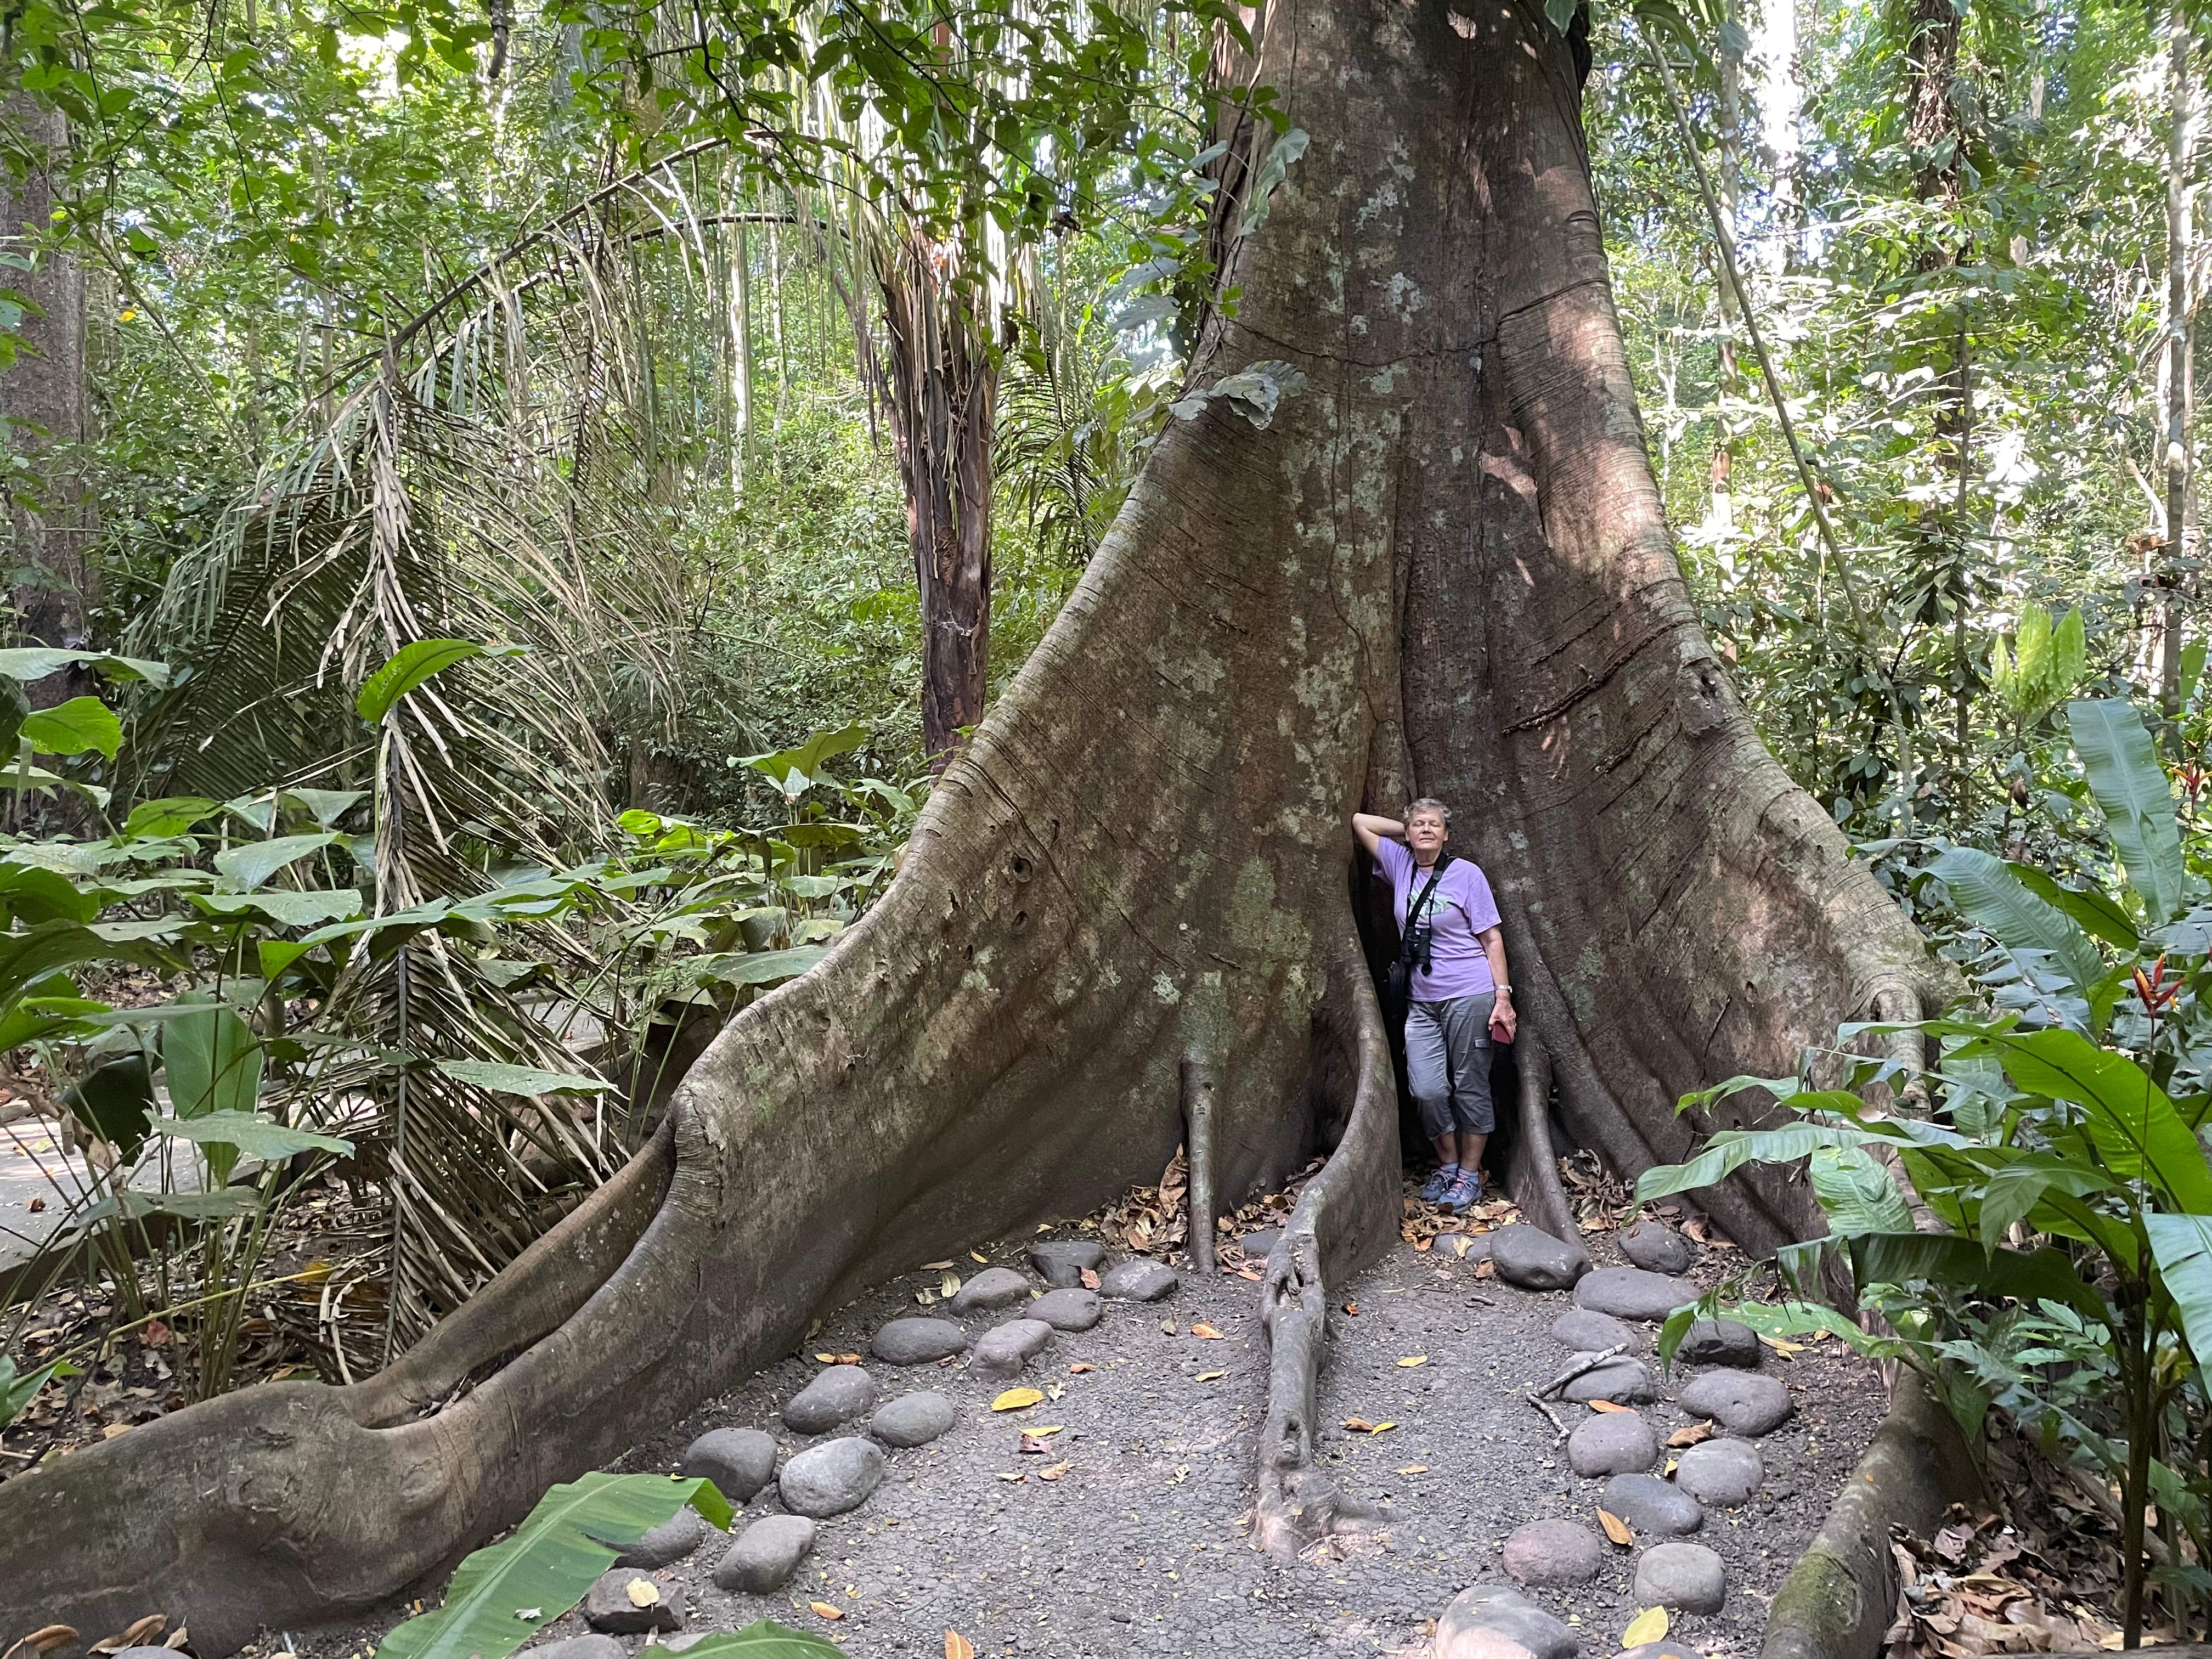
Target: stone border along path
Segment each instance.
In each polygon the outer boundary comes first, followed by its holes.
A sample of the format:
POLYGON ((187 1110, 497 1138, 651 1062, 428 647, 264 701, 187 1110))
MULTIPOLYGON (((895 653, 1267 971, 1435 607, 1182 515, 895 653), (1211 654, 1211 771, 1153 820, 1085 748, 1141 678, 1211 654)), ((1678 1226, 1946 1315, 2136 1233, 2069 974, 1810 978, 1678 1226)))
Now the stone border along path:
MULTIPOLYGON (((1732 1413, 1770 1380, 1794 1409, 1755 1441, 1723 1435, 1666 1480, 1663 1443, 1650 1474, 1635 1472, 1632 1418, 1555 1401, 1583 1467, 1625 1474, 1580 1475, 1526 1396, 1572 1366, 1579 1346, 1622 1334, 1562 1291, 1522 1290, 1491 1275, 1485 1256, 1541 1256, 1547 1240, 1523 1228, 1484 1236, 1465 1260, 1401 1243, 1333 1294, 1329 1351, 1321 1381, 1321 1463, 1355 1496, 1387 1501, 1404 1517, 1382 1537, 1341 1540, 1342 1553, 1285 1567, 1247 1542, 1255 1450, 1268 1374, 1254 1283, 1225 1273, 1206 1283, 1134 1257, 1118 1275, 1167 1291, 1162 1301, 1105 1299, 1090 1329, 1056 1328, 1013 1375, 979 1376, 975 1354, 993 1329, 1037 1312, 1045 1286, 1020 1238, 958 1262, 966 1301, 915 1303, 940 1272, 910 1273, 832 1316, 805 1346, 624 1457, 618 1468, 675 1472, 702 1436, 697 1462, 743 1492, 774 1454, 781 1469, 742 1507, 736 1539, 679 1522, 652 1573, 691 1633, 737 1628, 764 1616, 828 1635, 856 1655, 939 1656, 949 1626, 988 1656, 1252 1656, 1502 1653, 1474 1625, 1511 1632, 1540 1659, 1607 1659, 1637 1607, 1636 1580, 1696 1601, 1719 1567, 1727 1598, 1717 1613, 1676 1613, 1669 1642, 1719 1656, 1757 1653, 1771 1594, 1816 1528, 1883 1414, 1878 1377, 1832 1341, 1784 1359, 1763 1351, 1755 1370, 1680 1366, 1663 1377, 1650 1358, 1656 1327, 1633 1323, 1610 1375, 1615 1392, 1660 1396, 1637 1411, 1656 1443, 1699 1420, 1676 1402, 1701 1386, 1732 1413), (965 1351, 901 1366, 876 1357, 876 1334, 895 1319, 945 1321, 965 1351), (1614 1479, 1613 1505, 1638 1531, 1633 1550, 1601 1541, 1595 1507, 1614 1479), (994 1414, 993 1398, 1017 1384, 1060 1391, 1031 1409, 994 1414), (1700 1523, 1680 1540, 1650 1528, 1671 1507, 1700 1523), (1747 1503, 1726 1502, 1747 1479, 1753 1449, 1759 1480, 1747 1503), (1397 1426, 1374 1435, 1338 1427, 1347 1417, 1397 1426), (823 1364, 816 1353, 862 1355, 860 1366, 823 1364), (834 1623, 809 1610, 817 1600, 844 1611, 834 1623), (766 1587, 802 1549, 788 1580, 766 1587), (1025 1429, 1045 1449, 1018 1450, 1025 1429)), ((355 1659, 402 1616, 398 1608, 368 1623, 290 1635, 301 1659, 355 1659)), ((1613 1239, 1584 1240, 1600 1267, 1579 1292, 1585 1301, 1659 1294, 1649 1274, 1624 1279, 1613 1239)), ((580 1610, 556 1623, 531 1652, 545 1659, 623 1659, 648 1638, 629 1633, 555 1656, 546 1646, 590 1633, 580 1610)), ((1081 1324, 1088 1297, 1054 1302, 1066 1324, 1081 1324)), ((1688 1278, 1708 1283, 1723 1260, 1709 1257, 1688 1278)))

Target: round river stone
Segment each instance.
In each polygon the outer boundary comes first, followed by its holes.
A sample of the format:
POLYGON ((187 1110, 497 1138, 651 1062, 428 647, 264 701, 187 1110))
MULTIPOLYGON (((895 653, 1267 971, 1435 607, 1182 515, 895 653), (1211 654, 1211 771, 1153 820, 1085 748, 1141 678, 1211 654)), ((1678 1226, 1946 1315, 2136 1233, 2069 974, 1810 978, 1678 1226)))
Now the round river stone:
POLYGON ((877 1389, 874 1379, 859 1365, 836 1364, 825 1368, 781 1409, 782 1421, 794 1432, 809 1436, 821 1434, 868 1411, 875 1401, 877 1389))
POLYGON ((659 1583, 637 1569, 616 1568, 596 1578, 585 1597, 582 1613, 592 1629, 611 1635, 630 1635, 679 1630, 683 1623, 683 1590, 678 1585, 659 1583), (632 1584, 643 1584, 653 1598, 641 1607, 631 1593, 632 1584))
POLYGON ((1590 1273, 1576 1285, 1575 1299, 1578 1306, 1629 1320, 1662 1321, 1675 1309, 1697 1299, 1698 1287, 1686 1280, 1633 1267, 1607 1267, 1590 1273))
POLYGON ((1689 1243, 1680 1234, 1656 1221, 1645 1218, 1618 1235, 1617 1242, 1625 1255, 1636 1267, 1664 1274, 1678 1275, 1688 1270, 1694 1255, 1689 1243))
POLYGON ((614 1559, 613 1566, 653 1570, 667 1566, 689 1557, 703 1543, 710 1525, 688 1504, 668 1520, 648 1529, 614 1559))
POLYGON ((1658 1606, 1690 1613, 1706 1614, 1720 1613, 1726 1601, 1725 1571, 1721 1557, 1711 1548, 1697 1544, 1670 1542, 1654 1545, 1640 1558, 1634 1579, 1633 1601, 1640 1608, 1658 1606))
POLYGON ((1268 1256, 1283 1234, 1280 1227, 1268 1227, 1257 1230, 1240 1237, 1236 1241, 1251 1259, 1257 1260, 1268 1256))
POLYGON ((951 1304, 957 1313, 1000 1310, 1029 1299, 1031 1283, 1023 1275, 1004 1267, 988 1267, 966 1281, 956 1294, 951 1304))
POLYGON ((878 1408, 870 1421, 870 1432, 886 1443, 896 1448, 909 1449, 928 1443, 952 1428, 957 1413, 950 1399, 935 1391, 917 1391, 899 1396, 878 1408))
POLYGON ((1103 1273, 1098 1292, 1106 1298, 1156 1302, 1173 1294, 1179 1286, 1179 1278, 1171 1269, 1158 1262, 1139 1257, 1122 1261, 1103 1273))
POLYGON ((1497 1659, 1503 1641, 1536 1659, 1573 1659, 1581 1644, 1571 1629, 1531 1602, 1511 1585, 1481 1583, 1460 1592, 1438 1619, 1433 1640, 1433 1659, 1497 1659))
POLYGON ((1050 1285, 1058 1288, 1080 1288, 1082 1270, 1100 1271, 1105 1261, 1104 1249, 1094 1240, 1042 1240, 1028 1247, 1027 1256, 1032 1268, 1050 1285))
POLYGON ((1752 1437, 1768 1434, 1788 1419, 1793 1408, 1787 1389, 1780 1381, 1760 1374, 1719 1370, 1698 1376, 1683 1389, 1680 1399, 1683 1409, 1695 1416, 1710 1417, 1733 1433, 1752 1437))
MULTIPOLYGON (((537 1646, 528 1650, 533 1659, 627 1659, 627 1650, 618 1638, 594 1632, 537 1646)), ((124 1654, 136 1654, 139 1659, 147 1659, 151 1653, 170 1654, 169 1650, 124 1650, 115 1658, 123 1659, 124 1654)))
POLYGON ((925 1317, 904 1317, 890 1322, 875 1332, 871 1348, 877 1358, 890 1364, 909 1365, 930 1363, 964 1352, 969 1342, 964 1328, 949 1320, 925 1317))
POLYGON ((1595 1399, 1625 1404, 1653 1400, 1656 1395, 1649 1371, 1642 1362, 1624 1357, 1616 1358, 1567 1382, 1563 1389, 1563 1398, 1571 1402, 1586 1403, 1595 1399))
POLYGON ((1029 1359, 1052 1340, 1054 1328, 1042 1319, 1018 1318, 996 1326, 980 1339, 970 1358, 969 1369, 973 1374, 1005 1381, 1018 1375, 1029 1359))
POLYGON ((1607 1555, 1602 1540, 1588 1528, 1573 1522, 1555 1519, 1534 1521, 1522 1525, 1508 1538, 1502 1551, 1502 1564, 1506 1572, 1520 1584, 1556 1588, 1584 1584, 1598 1576, 1607 1555))
POLYGON ((1621 1474, 1609 1480, 1599 1497, 1600 1506, 1622 1519, 1638 1534, 1676 1535, 1695 1531, 1703 1524, 1703 1511, 1694 1498, 1662 1479, 1644 1474, 1621 1474))
POLYGON ((785 1464, 778 1487, 786 1508, 794 1514, 820 1519, 848 1512, 866 1501, 881 1479, 886 1464, 884 1452, 872 1440, 860 1437, 846 1437, 824 1442, 798 1453, 785 1464))
POLYGON ((680 1470, 685 1477, 708 1477, 728 1503, 738 1507, 749 1502, 768 1482, 774 1473, 777 1452, 776 1443, 766 1432, 750 1429, 717 1429, 698 1437, 687 1449, 680 1470))
POLYGON ((790 1577, 802 1559, 813 1549, 817 1531, 816 1522, 802 1516, 768 1516, 750 1525, 733 1543, 713 1571, 714 1583, 726 1591, 766 1595, 781 1588, 790 1577))
POLYGON ((1103 1316, 1103 1304, 1097 1292, 1079 1288, 1061 1288, 1050 1291, 1031 1303, 1026 1311, 1028 1318, 1041 1321, 1060 1331, 1085 1331, 1097 1325, 1103 1316))
POLYGON ((1756 1334, 1747 1326, 1735 1321, 1699 1319, 1690 1324, 1677 1351, 1677 1359, 1686 1364, 1723 1365, 1755 1370, 1760 1361, 1760 1346, 1756 1334))
POLYGON ((1658 1453, 1656 1436, 1638 1413, 1623 1412, 1598 1413, 1574 1428, 1566 1443, 1567 1459, 1576 1474, 1587 1478, 1646 1472, 1657 1462, 1658 1453))
POLYGON ((1758 1489, 1764 1478, 1763 1462, 1756 1447, 1745 1439, 1717 1438, 1692 1446, 1680 1454, 1674 1475, 1676 1485, 1702 1503, 1733 1506, 1745 1503, 1758 1489))
POLYGON ((1642 1352, 1645 1341, 1641 1333, 1607 1315, 1576 1307, 1559 1316, 1549 1328, 1553 1338, 1577 1352, 1599 1352, 1617 1347, 1632 1355, 1642 1352))
POLYGON ((1589 1268, 1588 1258, 1577 1244, 1569 1244, 1531 1225, 1516 1223, 1491 1233, 1491 1257, 1497 1276, 1510 1284, 1527 1290, 1550 1291, 1569 1288, 1589 1268))

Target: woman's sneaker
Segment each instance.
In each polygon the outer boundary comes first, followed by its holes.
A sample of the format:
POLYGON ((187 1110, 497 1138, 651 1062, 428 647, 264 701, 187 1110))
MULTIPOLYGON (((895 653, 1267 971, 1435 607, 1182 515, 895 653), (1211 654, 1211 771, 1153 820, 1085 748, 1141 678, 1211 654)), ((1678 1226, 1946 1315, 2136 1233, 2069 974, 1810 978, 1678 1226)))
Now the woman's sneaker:
POLYGON ((1478 1172, 1462 1170, 1437 1201, 1454 1213, 1464 1213, 1480 1200, 1482 1189, 1481 1179, 1478 1172))
POLYGON ((1440 1166, 1431 1176, 1420 1191, 1419 1197, 1423 1202, 1432 1204, 1439 1202, 1462 1173, 1460 1166, 1455 1164, 1440 1166))

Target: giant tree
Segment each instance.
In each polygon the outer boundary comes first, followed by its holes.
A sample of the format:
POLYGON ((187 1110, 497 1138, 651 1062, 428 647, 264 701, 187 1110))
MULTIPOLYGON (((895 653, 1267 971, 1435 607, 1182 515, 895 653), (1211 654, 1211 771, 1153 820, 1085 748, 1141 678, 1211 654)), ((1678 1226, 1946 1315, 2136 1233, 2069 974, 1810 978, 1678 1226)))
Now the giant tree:
MULTIPOLYGON (((188 1620, 198 1651, 225 1654, 254 1632, 374 1602, 516 1517, 543 1492, 790 1348, 817 1312, 951 1247, 1087 1208, 1190 1145, 1194 1237, 1208 1237, 1213 1206, 1329 1149, 1259 1288, 1277 1356, 1258 1472, 1260 1534, 1279 1549, 1365 1518, 1310 1466, 1312 1380, 1322 1287, 1391 1237, 1400 1189, 1388 1042, 1356 939, 1349 812, 1419 791, 1450 799, 1503 905, 1525 1016, 1516 1192, 1533 1218, 1567 1227, 1546 1135, 1550 1114, 1622 1172, 1684 1154, 1698 1126, 1673 1110, 1681 1091, 1728 1072, 1781 1070, 1850 1012, 1912 1016, 1928 988, 1918 937, 1757 740, 1700 629, 1657 505, 1607 281, 1570 45, 1527 0, 1464 9, 1443 0, 1300 0, 1274 9, 1224 84, 1271 86, 1308 144, 1294 167, 1271 127, 1230 108, 1223 167, 1225 293, 1194 356, 1189 392, 1060 620, 939 782, 890 893, 814 973, 747 1008, 693 1068, 659 1136, 624 1171, 386 1371, 349 1389, 274 1383, 191 1408, 0 1487, 0 1537, 31 1540, 0 1583, 0 1634, 58 1620, 102 1632, 158 1606, 188 1620)), ((1746 1248, 1769 1248, 1808 1226, 1799 1194, 1748 1182, 1705 1194, 1718 1221, 1746 1248)))

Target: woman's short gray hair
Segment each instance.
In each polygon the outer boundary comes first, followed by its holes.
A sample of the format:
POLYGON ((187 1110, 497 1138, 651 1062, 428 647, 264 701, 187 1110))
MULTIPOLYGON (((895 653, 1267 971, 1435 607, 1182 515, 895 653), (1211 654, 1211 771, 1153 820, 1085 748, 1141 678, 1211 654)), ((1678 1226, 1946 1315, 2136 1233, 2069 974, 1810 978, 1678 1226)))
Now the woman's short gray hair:
POLYGON ((1443 802, 1431 797, 1423 797, 1412 800, 1405 809, 1405 818, 1409 823, 1415 813, 1425 811, 1433 812, 1448 826, 1452 816, 1450 809, 1443 802))

